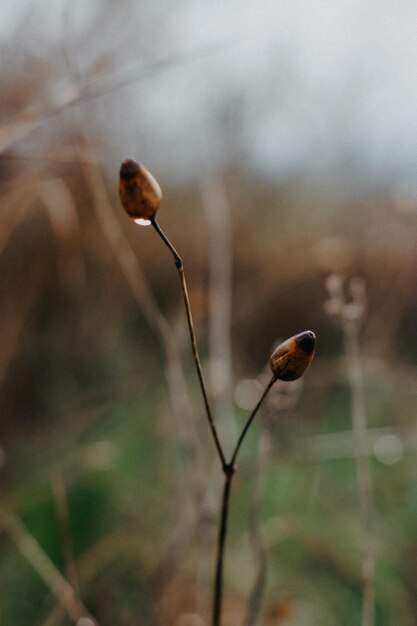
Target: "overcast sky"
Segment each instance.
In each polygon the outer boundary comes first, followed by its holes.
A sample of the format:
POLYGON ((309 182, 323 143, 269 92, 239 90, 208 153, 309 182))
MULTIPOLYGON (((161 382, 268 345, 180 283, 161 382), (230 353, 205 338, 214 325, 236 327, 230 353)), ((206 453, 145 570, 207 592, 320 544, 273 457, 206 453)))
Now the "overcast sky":
MULTIPOLYGON (((243 159, 271 175, 280 178, 299 173, 321 176, 344 170, 354 181, 367 178, 378 181, 384 179, 413 187, 417 163, 417 3, 409 1, 335 0, 256 0, 157 2, 108 2, 109 23, 98 25, 95 41, 78 46, 104 0, 61 2, 57 0, 1 0, 0 35, 3 42, 13 41, 13 25, 21 20, 27 6, 31 8, 27 41, 44 39, 54 49, 64 38, 75 64, 82 71, 101 55, 114 53, 120 60, 115 77, 127 75, 153 60, 212 47, 214 53, 181 64, 86 105, 83 111, 105 126, 116 149, 121 153, 135 155, 139 146, 149 154, 147 161, 156 162, 174 175, 183 176, 190 172, 207 146, 225 160, 237 150, 243 159)), ((63 89, 65 76, 55 89, 63 89)))

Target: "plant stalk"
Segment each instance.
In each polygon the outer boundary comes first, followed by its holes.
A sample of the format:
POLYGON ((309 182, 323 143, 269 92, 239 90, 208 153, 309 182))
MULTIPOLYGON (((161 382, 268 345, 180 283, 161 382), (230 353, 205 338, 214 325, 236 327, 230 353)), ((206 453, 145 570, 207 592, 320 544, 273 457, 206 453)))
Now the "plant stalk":
POLYGON ((194 326, 189 298, 184 269, 183 262, 180 256, 171 242, 161 228, 155 217, 150 220, 157 233, 173 255, 175 264, 179 274, 180 281, 186 312, 188 326, 193 356, 203 398, 206 412, 209 424, 217 451, 224 472, 227 464, 225 456, 220 442, 211 411, 208 399, 203 373, 199 356, 194 326))
POLYGON ((221 626, 221 621, 223 585, 224 557, 227 533, 231 485, 235 470, 235 463, 241 446, 246 434, 256 415, 276 379, 274 376, 270 381, 262 394, 260 399, 250 415, 241 433, 229 463, 223 466, 223 470, 225 478, 223 490, 222 504, 217 549, 213 610, 213 617, 212 626, 221 626))
POLYGON ((232 480, 235 472, 235 462, 244 439, 258 411, 272 386, 276 380, 275 375, 271 378, 260 399, 250 415, 239 437, 229 463, 227 463, 218 435, 210 407, 200 360, 198 350, 194 326, 182 259, 173 245, 160 226, 155 216, 151 220, 152 226, 173 255, 175 265, 178 271, 185 307, 193 357, 199 381, 209 424, 225 478, 223 490, 222 503, 217 548, 214 590, 213 613, 213 626, 220 626, 221 622, 223 587, 224 558, 228 524, 230 496, 232 480))
POLYGON ((250 415, 243 429, 233 452, 230 463, 233 466, 235 462, 241 446, 249 428, 259 409, 268 393, 273 385, 277 381, 274 375, 269 382, 257 404, 250 415))
POLYGON ((225 544, 226 540, 228 519, 230 495, 231 484, 234 473, 234 467, 229 465, 225 475, 225 480, 223 489, 222 504, 218 539, 216 565, 214 589, 213 614, 212 626, 220 626, 221 620, 221 615, 223 591, 223 580, 225 544))

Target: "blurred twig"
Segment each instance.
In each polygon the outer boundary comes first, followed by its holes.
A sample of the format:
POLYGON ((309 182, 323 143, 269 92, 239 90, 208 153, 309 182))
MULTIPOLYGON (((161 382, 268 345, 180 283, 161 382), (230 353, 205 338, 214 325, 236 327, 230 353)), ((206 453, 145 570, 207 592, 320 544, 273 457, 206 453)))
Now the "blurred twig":
POLYGON ((367 431, 362 368, 361 366, 357 326, 351 323, 344 323, 344 336, 348 370, 348 377, 352 392, 352 409, 353 431, 356 443, 358 482, 361 503, 363 538, 363 559, 362 570, 364 589, 362 622, 362 626, 372 626, 374 622, 374 614, 375 592, 374 588, 375 568, 375 546, 373 518, 374 512, 372 482, 369 464, 367 446, 367 431))
POLYGON ((51 225, 58 253, 57 258, 58 269, 63 286, 71 291, 76 295, 86 287, 86 275, 81 246, 81 231, 75 199, 65 182, 62 178, 52 178, 40 183, 40 195, 45 206, 51 225))
POLYGON ((264 489, 265 473, 269 458, 270 446, 270 439, 269 432, 264 428, 261 433, 258 444, 256 468, 255 485, 252 496, 249 524, 249 536, 253 551, 257 564, 257 571, 248 604, 247 611, 244 621, 244 626, 254 626, 258 618, 267 577, 267 567, 266 550, 261 530, 261 506, 264 489))
MULTIPOLYGON (((232 369, 231 326, 232 304, 232 237, 231 208, 226 191, 222 173, 212 166, 216 159, 210 159, 207 155, 200 180, 200 191, 203 209, 205 213, 208 226, 209 246, 208 254, 209 274, 209 316, 208 320, 209 326, 208 346, 209 352, 209 375, 210 389, 215 412, 219 419, 218 425, 226 448, 230 448, 236 437, 236 425, 233 419, 232 386, 233 382, 232 369)), ((211 534, 210 527, 216 518, 218 496, 217 487, 219 483, 217 471, 213 468, 203 510, 204 521, 197 526, 198 537, 197 546, 200 553, 197 557, 197 591, 204 586, 200 583, 207 578, 207 557, 210 553, 211 534), (215 499, 210 495, 216 490, 215 499)), ((208 614, 205 594, 199 592, 197 606, 201 615, 208 614)), ((202 154, 207 153, 207 143, 202 149, 202 154)))
POLYGON ((100 84, 96 79, 78 86, 73 86, 66 91, 61 89, 60 93, 55 96, 55 101, 51 101, 47 109, 39 112, 24 112, 0 126, 0 153, 27 136, 49 118, 56 116, 74 106, 114 92, 146 79, 151 78, 172 68, 197 61, 218 53, 235 45, 240 42, 242 38, 233 39, 229 37, 225 40, 209 44, 189 53, 172 53, 168 56, 154 61, 122 78, 104 81, 100 84))
POLYGON ((57 471, 52 480, 52 489, 56 506, 58 520, 60 529, 63 553, 66 566, 66 571, 68 580, 79 600, 79 585, 76 564, 74 558, 71 535, 70 522, 66 486, 62 472, 57 471))
MULTIPOLYGON (((48 146, 47 153, 37 152, 35 157, 27 154, 17 153, 12 153, 0 154, 0 162, 23 163, 37 163, 41 165, 51 165, 62 164, 79 165, 80 161, 79 155, 79 151, 75 150, 72 146, 63 146, 59 148, 48 146)), ((92 163, 98 164, 101 160, 94 150, 89 152, 85 150, 82 159, 92 163)))
POLYGON ((339 276, 333 274, 327 281, 327 287, 331 298, 325 303, 326 312, 337 319, 343 332, 347 363, 347 374, 352 396, 352 426, 356 449, 357 472, 362 522, 363 556, 362 565, 363 593, 362 626, 373 626, 374 622, 375 602, 375 547, 374 508, 372 482, 368 455, 367 430, 363 375, 358 336, 364 318, 366 307, 366 293, 364 283, 358 279, 351 279, 349 286, 351 301, 346 302, 343 290, 343 282, 339 276))
POLYGON ((75 623, 83 617, 91 619, 92 624, 97 624, 81 601, 78 598, 74 589, 59 571, 41 547, 32 534, 28 531, 17 517, 10 512, 3 509, 0 512, 0 526, 7 534, 20 552, 32 566, 39 576, 56 598, 60 604, 66 611, 73 622, 75 623))
MULTIPOLYGON (((249 540, 252 546, 257 568, 244 622, 244 626, 255 626, 259 616, 267 579, 267 563, 266 554, 268 545, 268 535, 265 528, 261 523, 261 508, 267 467, 270 459, 271 447, 271 433, 283 414, 294 408, 298 401, 303 385, 302 378, 291 382, 278 381, 268 398, 265 409, 265 418, 258 442, 257 455, 255 465, 255 485, 252 494, 249 523, 249 540)), ((258 378, 264 382, 267 378, 267 374, 263 374, 258 378)))
POLYGON ((227 197, 222 175, 217 172, 212 172, 201 178, 200 187, 203 206, 207 218, 209 237, 209 260, 210 280, 209 303, 209 326, 210 372, 211 392, 216 405, 216 413, 223 416, 223 421, 229 429, 227 440, 234 440, 236 434, 232 418, 232 405, 230 400, 232 384, 231 313, 232 315, 232 246, 231 209, 227 197))

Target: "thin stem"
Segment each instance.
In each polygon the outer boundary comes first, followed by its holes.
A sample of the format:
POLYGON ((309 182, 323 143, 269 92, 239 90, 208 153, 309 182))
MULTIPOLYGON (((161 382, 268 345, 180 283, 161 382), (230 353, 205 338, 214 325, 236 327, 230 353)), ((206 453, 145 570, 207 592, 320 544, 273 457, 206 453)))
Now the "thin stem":
POLYGON ((230 464, 233 466, 236 460, 239 451, 243 441, 249 428, 259 409, 265 398, 273 385, 276 381, 276 378, 273 376, 269 382, 257 404, 250 415, 242 431, 237 443, 231 459, 230 464))
POLYGON ((227 530, 231 484, 233 476, 235 472, 235 462, 245 436, 251 424, 263 402, 276 379, 274 376, 270 381, 262 394, 260 399, 250 415, 245 425, 239 438, 232 456, 231 461, 223 466, 223 470, 225 478, 222 501, 221 515, 217 549, 213 611, 213 626, 220 626, 222 602, 223 580, 224 558, 227 530))
POLYGON ((234 472, 233 466, 228 465, 228 470, 225 474, 225 481, 223 491, 221 514, 220 525, 218 539, 217 552, 214 593, 213 614, 212 626, 220 626, 222 603, 224 559, 229 507, 231 484, 234 472))
POLYGON ((188 292, 182 260, 175 248, 161 228, 155 217, 151 219, 152 225, 162 240, 171 252, 173 254, 175 265, 178 271, 181 285, 186 312, 192 351, 195 365, 205 406, 207 416, 214 441, 223 469, 227 466, 226 459, 217 432, 209 404, 205 383, 198 351, 196 338, 188 292))
POLYGON ((257 567, 257 571, 248 604, 247 611, 244 622, 244 626, 255 626, 260 612, 264 592, 267 580, 267 563, 266 550, 261 531, 261 506, 264 489, 264 471, 268 462, 270 450, 270 433, 264 428, 259 438, 256 468, 256 480, 251 503, 249 527, 250 539, 252 546, 257 567))
MULTIPOLYGON (((150 329, 158 341, 164 355, 163 366, 167 386, 168 398, 177 427, 179 440, 184 443, 184 471, 191 488, 182 490, 181 494, 186 500, 186 513, 194 507, 198 510, 204 475, 203 471, 204 457, 200 451, 201 436, 194 418, 178 347, 168 322, 155 299, 151 289, 130 243, 114 213, 100 169, 85 159, 91 151, 85 128, 76 140, 76 146, 100 227, 139 308, 150 329)), ((0 233, 4 232, 0 223, 0 233)))
POLYGON ((161 228, 154 216, 151 220, 152 225, 161 239, 173 255, 175 264, 178 270, 185 307, 192 351, 209 424, 220 460, 225 478, 223 492, 220 523, 218 539, 215 577, 213 611, 213 626, 220 626, 222 605, 224 558, 228 520, 231 485, 235 469, 234 465, 241 446, 248 430, 259 409, 276 379, 273 375, 257 404, 250 415, 242 431, 232 455, 230 463, 227 463, 216 429, 210 408, 200 360, 198 352, 196 337, 182 259, 173 245, 161 228))

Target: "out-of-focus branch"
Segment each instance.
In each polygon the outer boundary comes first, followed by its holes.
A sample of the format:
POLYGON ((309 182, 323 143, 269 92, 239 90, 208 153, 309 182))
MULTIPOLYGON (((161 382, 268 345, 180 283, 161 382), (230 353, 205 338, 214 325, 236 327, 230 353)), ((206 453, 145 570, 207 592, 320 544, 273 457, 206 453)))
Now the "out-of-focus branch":
POLYGON ((76 623, 83 618, 90 618, 92 626, 97 624, 84 605, 79 599, 74 589, 59 571, 47 555, 33 536, 24 526, 17 517, 10 512, 2 509, 0 512, 0 527, 8 535, 19 551, 31 565, 63 608, 64 608, 73 622, 76 623))
POLYGON ((264 490, 265 472, 269 460, 270 444, 270 439, 269 432, 264 428, 259 437, 257 454, 255 486, 253 491, 250 511, 249 528, 249 536, 253 551, 257 564, 257 571, 248 604, 247 611, 244 622, 244 626, 254 626, 259 616, 262 599, 264 593, 267 577, 267 565, 266 550, 261 531, 261 507, 264 490))
POLYGON ((63 287, 73 292, 73 297, 86 289, 86 275, 81 246, 81 231, 75 199, 64 180, 60 178, 51 178, 40 183, 40 195, 46 209, 51 226, 57 251, 57 262, 59 274, 63 287))
POLYGON ((67 91, 61 89, 54 101, 50 102, 49 107, 45 110, 33 113, 23 112, 18 116, 0 126, 0 153, 25 138, 45 121, 50 118, 58 115, 74 106, 114 92, 162 73, 172 68, 197 61, 227 49, 239 43, 241 37, 237 39, 229 37, 225 40, 208 44, 190 53, 172 53, 167 57, 156 60, 118 80, 111 79, 100 83, 96 80, 68 88, 67 91))
POLYGON ((373 626, 374 622, 375 586, 375 546, 373 517, 374 516, 373 493, 367 446, 367 429, 362 369, 360 359, 360 353, 358 339, 358 329, 356 324, 346 322, 343 326, 345 347, 347 360, 348 378, 352 394, 352 416, 353 430, 356 446, 357 469, 362 521, 363 549, 362 575, 363 579, 363 601, 362 626, 373 626))
POLYGON ((222 429, 226 435, 226 441, 234 441, 236 434, 232 418, 231 390, 232 383, 231 315, 232 311, 232 239, 231 210, 221 174, 213 171, 201 178, 200 186, 202 201, 208 225, 209 237, 209 252, 208 256, 210 277, 209 300, 209 328, 210 374, 211 391, 216 407, 216 414, 223 416, 222 429), (225 427, 227 423, 228 433, 225 427))
POLYGON ((66 566, 66 571, 68 580, 77 596, 79 600, 79 587, 77 570, 73 552, 70 525, 70 521, 66 488, 64 478, 61 471, 57 471, 52 480, 52 489, 56 506, 57 514, 60 530, 63 554, 66 566))
POLYGON ((349 286, 351 300, 347 302, 344 295, 342 279, 336 275, 328 277, 326 286, 329 292, 330 298, 325 304, 326 312, 337 319, 342 329, 343 333, 347 364, 347 373, 352 399, 352 429, 355 442, 358 488, 361 508, 363 553, 362 566, 363 592, 362 619, 362 626, 373 626, 375 610, 375 540, 374 517, 374 502, 369 457, 363 375, 358 336, 365 313, 366 307, 366 292, 364 283, 358 279, 351 279, 349 286))

